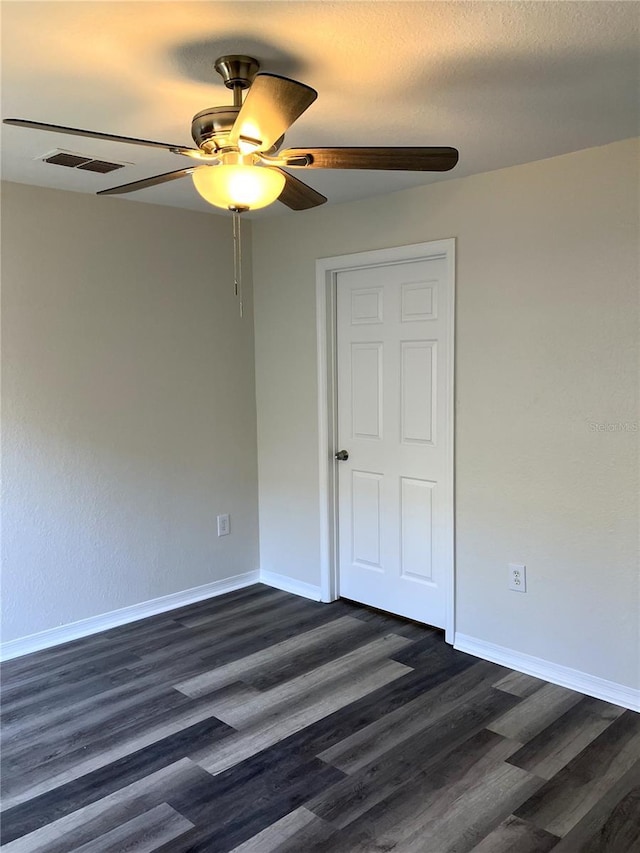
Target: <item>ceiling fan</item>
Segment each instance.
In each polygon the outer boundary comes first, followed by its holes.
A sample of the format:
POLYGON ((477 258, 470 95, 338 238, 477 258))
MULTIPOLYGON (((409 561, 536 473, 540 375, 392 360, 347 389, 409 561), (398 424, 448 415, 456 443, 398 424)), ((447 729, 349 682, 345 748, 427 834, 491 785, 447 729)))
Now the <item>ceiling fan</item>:
POLYGON ((233 90, 233 105, 208 108, 193 116, 191 131, 196 148, 67 127, 21 119, 5 119, 4 124, 168 150, 196 161, 184 168, 100 191, 97 195, 122 194, 150 187, 191 175, 196 189, 210 204, 239 213, 264 207, 278 199, 292 210, 309 209, 325 203, 327 198, 291 174, 287 169, 356 169, 422 171, 448 171, 459 161, 457 149, 449 147, 359 147, 281 149, 286 131, 317 98, 317 92, 309 86, 279 75, 260 72, 257 59, 242 55, 227 55, 216 60, 215 69, 222 77, 226 87, 233 90), (249 90, 243 101, 243 90, 249 90))

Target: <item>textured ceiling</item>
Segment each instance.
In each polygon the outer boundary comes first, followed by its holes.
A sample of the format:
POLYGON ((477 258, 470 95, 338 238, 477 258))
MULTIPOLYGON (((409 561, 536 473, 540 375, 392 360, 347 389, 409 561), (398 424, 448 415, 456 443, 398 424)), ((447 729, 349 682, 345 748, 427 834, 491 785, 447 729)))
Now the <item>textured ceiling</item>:
MULTIPOLYGON (((205 107, 230 103, 230 95, 213 69, 213 60, 224 53, 247 53, 258 58, 263 69, 299 79, 319 90, 319 98, 286 135, 289 146, 356 145, 454 145, 461 153, 458 167, 443 175, 390 172, 295 172, 335 203, 532 161, 639 135, 639 3, 633 2, 314 2, 147 2, 2 2, 2 117, 17 117, 189 145, 191 116, 205 107)), ((188 161, 168 152, 8 127, 2 129, 3 179, 87 192, 180 168, 188 161), (34 159, 58 147, 90 156, 132 164, 111 175, 98 175, 47 165, 34 159)), ((187 178, 122 198, 210 211, 187 178)), ((278 203, 255 216, 290 213, 278 203)))

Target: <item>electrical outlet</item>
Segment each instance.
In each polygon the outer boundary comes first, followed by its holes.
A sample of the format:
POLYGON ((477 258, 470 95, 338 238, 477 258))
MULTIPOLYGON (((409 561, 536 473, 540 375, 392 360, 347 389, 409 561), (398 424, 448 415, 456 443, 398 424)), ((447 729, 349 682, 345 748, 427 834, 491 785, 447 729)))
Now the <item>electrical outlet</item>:
POLYGON ((509 564, 509 589, 515 591, 526 593, 526 566, 519 564, 509 564))
POLYGON ((224 536, 230 534, 230 518, 229 514, 221 514, 217 516, 217 533, 218 537, 224 536))

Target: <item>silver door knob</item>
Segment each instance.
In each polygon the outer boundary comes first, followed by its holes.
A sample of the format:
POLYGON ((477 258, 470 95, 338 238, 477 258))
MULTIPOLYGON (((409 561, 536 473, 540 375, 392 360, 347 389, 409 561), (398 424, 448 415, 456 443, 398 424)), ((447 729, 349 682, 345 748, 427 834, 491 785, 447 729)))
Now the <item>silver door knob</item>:
POLYGON ((339 461, 347 461, 349 457, 349 453, 345 450, 341 450, 335 454, 335 459, 339 461))

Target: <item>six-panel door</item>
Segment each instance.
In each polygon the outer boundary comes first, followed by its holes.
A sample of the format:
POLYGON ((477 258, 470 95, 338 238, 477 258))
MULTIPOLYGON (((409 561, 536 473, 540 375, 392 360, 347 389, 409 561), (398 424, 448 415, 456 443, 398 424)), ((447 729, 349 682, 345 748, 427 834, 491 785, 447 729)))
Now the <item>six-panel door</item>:
POLYGON ((339 503, 339 569, 340 595, 441 628, 445 626, 446 582, 452 569, 451 522, 452 515, 448 443, 453 437, 446 404, 450 317, 446 316, 448 302, 443 291, 447 281, 445 257, 338 272, 337 277, 338 379, 338 419, 339 447, 348 451, 349 461, 338 463, 339 503))

